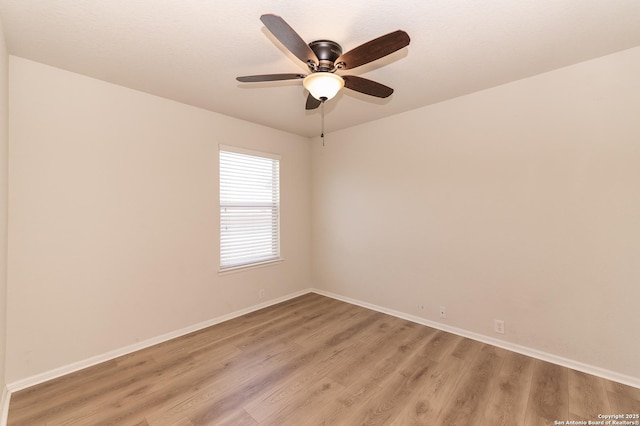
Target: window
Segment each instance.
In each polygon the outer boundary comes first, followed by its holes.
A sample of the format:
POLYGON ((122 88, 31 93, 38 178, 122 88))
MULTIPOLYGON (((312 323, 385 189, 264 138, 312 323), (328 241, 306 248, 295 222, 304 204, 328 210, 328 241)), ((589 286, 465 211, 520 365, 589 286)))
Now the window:
POLYGON ((232 147, 220 146, 220 271, 272 261, 280 260, 279 215, 279 157, 275 155, 253 152, 232 147))

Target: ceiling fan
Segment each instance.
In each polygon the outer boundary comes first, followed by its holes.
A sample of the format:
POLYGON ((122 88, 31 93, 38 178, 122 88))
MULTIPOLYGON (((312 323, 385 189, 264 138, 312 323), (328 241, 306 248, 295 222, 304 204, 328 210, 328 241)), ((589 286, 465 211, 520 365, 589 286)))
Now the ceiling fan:
POLYGON ((393 94, 393 89, 380 83, 362 77, 351 75, 340 76, 336 74, 336 70, 349 70, 366 64, 388 55, 408 45, 410 41, 408 34, 402 30, 398 30, 369 41, 343 54, 342 48, 338 43, 328 40, 316 40, 308 44, 279 16, 272 14, 266 14, 259 17, 266 27, 283 45, 309 68, 310 74, 290 73, 243 76, 236 78, 241 82, 262 82, 286 80, 303 79, 303 85, 310 92, 306 102, 306 110, 317 109, 321 104, 335 96, 342 87, 372 96, 385 98, 393 94))

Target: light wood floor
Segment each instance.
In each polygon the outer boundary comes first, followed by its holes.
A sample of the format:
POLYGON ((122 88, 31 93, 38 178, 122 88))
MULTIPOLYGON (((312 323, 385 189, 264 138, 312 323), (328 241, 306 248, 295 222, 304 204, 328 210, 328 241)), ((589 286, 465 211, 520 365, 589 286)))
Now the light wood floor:
POLYGON ((298 425, 536 425, 553 425, 556 420, 598 420, 598 414, 640 414, 640 390, 608 381, 414 323, 314 294, 308 294, 283 303, 13 394, 9 412, 9 425, 298 425))

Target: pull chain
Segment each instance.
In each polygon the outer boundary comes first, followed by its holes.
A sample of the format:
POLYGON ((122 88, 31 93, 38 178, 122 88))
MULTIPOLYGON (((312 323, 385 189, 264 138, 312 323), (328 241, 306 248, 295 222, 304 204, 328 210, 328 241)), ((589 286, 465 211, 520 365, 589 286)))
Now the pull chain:
POLYGON ((322 101, 321 106, 321 127, 322 125, 321 134, 323 148, 325 145, 325 138, 324 134, 325 124, 325 116, 324 105, 324 101, 322 101))

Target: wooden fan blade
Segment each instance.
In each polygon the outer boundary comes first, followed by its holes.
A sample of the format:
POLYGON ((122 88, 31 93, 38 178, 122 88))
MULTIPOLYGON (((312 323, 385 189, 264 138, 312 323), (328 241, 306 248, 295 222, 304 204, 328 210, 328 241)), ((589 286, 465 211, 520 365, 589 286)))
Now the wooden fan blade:
POLYGON ((285 80, 302 79, 306 76, 303 74, 288 73, 284 74, 277 74, 257 75, 236 77, 237 80, 241 82, 261 82, 276 81, 285 80))
POLYGON ((381 98, 389 97, 394 91, 393 89, 380 83, 364 78, 357 76, 341 76, 344 80, 346 88, 369 95, 381 98))
POLYGON ((319 62, 317 57, 310 47, 281 17, 273 14, 265 14, 260 17, 260 19, 270 32, 292 53, 303 62, 307 63, 310 61, 318 64, 319 62))
POLYGON ((388 55, 406 46, 411 42, 408 34, 401 30, 384 35, 361 45, 349 51, 338 58, 335 62, 337 64, 341 62, 344 63, 341 69, 352 69, 376 60, 388 55))
POLYGON ((307 110, 311 110, 316 109, 321 105, 321 101, 318 100, 310 94, 309 94, 307 98, 305 109, 307 110))

